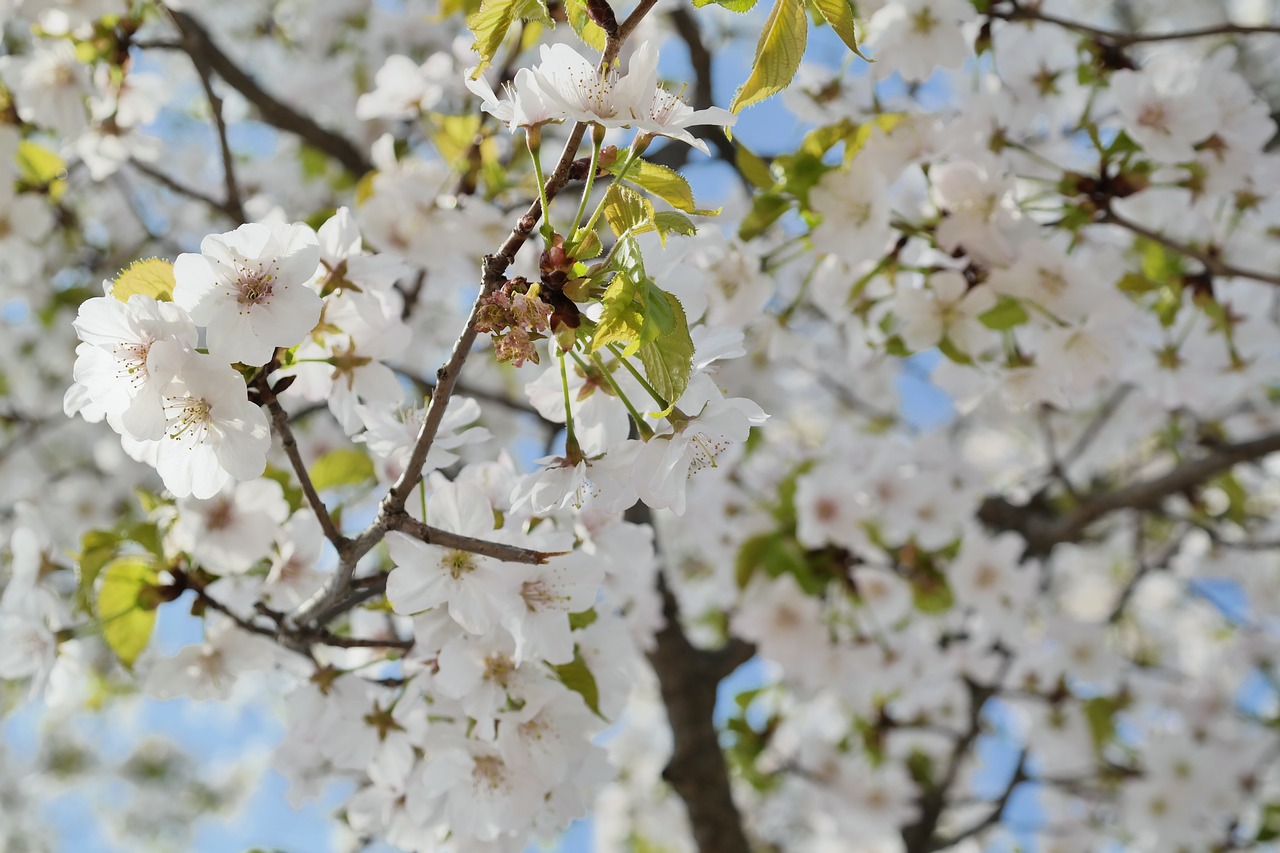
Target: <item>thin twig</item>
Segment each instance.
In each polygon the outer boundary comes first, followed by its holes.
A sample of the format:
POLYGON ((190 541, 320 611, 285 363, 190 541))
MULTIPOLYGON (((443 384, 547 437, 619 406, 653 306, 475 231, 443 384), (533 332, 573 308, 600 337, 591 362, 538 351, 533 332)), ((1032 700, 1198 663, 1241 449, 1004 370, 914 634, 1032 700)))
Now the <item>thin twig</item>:
POLYGON ((1107 209, 1102 214, 1098 222, 1105 224, 1114 224, 1181 254, 1194 259, 1204 266, 1206 272, 1215 277, 1230 277, 1249 278, 1266 283, 1280 286, 1280 275, 1237 267, 1221 260, 1216 254, 1177 241, 1107 209))
POLYGON ((444 548, 476 554, 508 562, 537 565, 545 562, 555 556, 561 556, 570 552, 544 552, 458 534, 427 525, 406 514, 393 517, 387 529, 403 532, 428 544, 444 548))
POLYGON ((1112 46, 1120 48, 1131 46, 1135 44, 1195 39, 1231 35, 1280 34, 1280 26, 1270 25, 1251 26, 1228 23, 1189 29, 1155 33, 1129 33, 1101 28, 1042 12, 1036 7, 1024 6, 1020 3, 1012 2, 1010 11, 994 10, 988 13, 990 17, 1010 21, 1036 21, 1059 26, 1090 37, 1108 42, 1112 46))
POLYGON ((296 442, 288 417, 264 373, 258 377, 255 384, 263 403, 267 407, 273 427, 290 462, 305 498, 319 522, 326 539, 341 553, 350 543, 339 531, 311 479, 296 442))
POLYGON ((212 82, 211 71, 203 51, 193 48, 189 53, 207 98, 211 111, 217 134, 222 162, 225 193, 225 209, 232 218, 242 223, 247 219, 242 202, 223 112, 223 103, 221 97, 217 95, 212 82))
POLYGON ((210 68, 223 80, 256 107, 260 116, 267 124, 297 136, 309 145, 333 158, 354 175, 361 176, 372 169, 370 162, 355 144, 337 132, 323 127, 310 117, 276 98, 266 91, 215 44, 207 30, 191 14, 168 7, 167 13, 182 35, 184 48, 202 55, 210 68))
POLYGON ((138 171, 177 194, 202 203, 238 223, 243 222, 242 218, 233 211, 222 201, 208 194, 184 184, 149 164, 135 159, 130 159, 128 164, 138 171))

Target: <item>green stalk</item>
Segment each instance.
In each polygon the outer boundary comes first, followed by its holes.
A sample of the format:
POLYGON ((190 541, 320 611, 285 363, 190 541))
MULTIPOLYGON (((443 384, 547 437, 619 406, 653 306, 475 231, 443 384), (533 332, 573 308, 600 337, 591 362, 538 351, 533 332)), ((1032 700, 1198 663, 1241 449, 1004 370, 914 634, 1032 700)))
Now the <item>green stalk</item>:
POLYGON ((530 154, 537 183, 540 203, 542 211, 542 221, 540 230, 545 242, 549 246, 552 240, 553 230, 550 220, 549 202, 546 193, 546 183, 540 161, 540 141, 536 146, 528 130, 526 130, 526 143, 530 154))
MULTIPOLYGON (((598 355, 592 352, 591 357, 596 366, 603 375, 615 393, 625 406, 637 428, 641 438, 647 441, 652 437, 653 431, 649 424, 645 421, 614 378, 611 371, 607 369, 598 355)), ((585 370, 587 366, 576 352, 570 352, 575 359, 585 370)))

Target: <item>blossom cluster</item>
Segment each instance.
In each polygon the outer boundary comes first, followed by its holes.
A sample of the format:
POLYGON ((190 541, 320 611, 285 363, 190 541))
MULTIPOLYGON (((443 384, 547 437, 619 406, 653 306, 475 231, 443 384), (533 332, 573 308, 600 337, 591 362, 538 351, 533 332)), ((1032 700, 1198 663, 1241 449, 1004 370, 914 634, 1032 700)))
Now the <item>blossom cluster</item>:
MULTIPOLYGON (((284 738, 269 758, 298 802, 322 795, 330 779, 355 780, 336 822, 353 838, 416 851, 518 851, 590 813, 599 850, 697 850, 701 796, 733 802, 750 845, 792 851, 1270 849, 1280 794, 1277 413, 1280 187, 1272 90, 1277 22, 1256 4, 867 0, 854 5, 773 0, 767 18, 729 18, 751 2, 656 10, 622 38, 607 4, 483 4, 466 29, 458 4, 145 3, 0 1, 0 570, 0 708, 38 699, 56 721, 95 708, 135 720, 142 697, 285 709, 284 738), (746 30, 758 55, 731 112, 704 102, 723 93, 721 52, 746 30), (658 79, 667 22, 688 48, 696 105, 658 79), (869 54, 839 68, 800 61, 809 29, 869 54), (661 136, 719 158, 717 193, 690 185, 684 150, 661 136), (769 90, 781 96, 729 139, 740 105, 769 90), (719 726, 719 749, 691 756, 690 722, 719 726), (541 155, 573 141, 552 177, 541 155)), ((192 823, 200 801, 148 793, 127 809, 124 847, 161 825, 192 823)), ((0 848, 38 835, 25 819, 0 790, 0 848)), ((67 768, 76 725, 54 723, 46 766, 67 768)), ((179 774, 218 808, 235 800, 226 773, 192 781, 179 774)), ((142 768, 203 767, 149 742, 142 768)))

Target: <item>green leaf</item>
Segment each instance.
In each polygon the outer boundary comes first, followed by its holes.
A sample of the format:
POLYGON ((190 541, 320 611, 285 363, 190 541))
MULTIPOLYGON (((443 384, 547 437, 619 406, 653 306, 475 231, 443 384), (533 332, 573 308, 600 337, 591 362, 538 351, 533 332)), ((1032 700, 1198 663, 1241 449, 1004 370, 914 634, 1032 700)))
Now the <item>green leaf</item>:
POLYGON ((604 217, 616 236, 620 236, 630 231, 636 233, 652 228, 655 214, 653 204, 638 192, 614 182, 607 190, 602 203, 602 210, 604 217))
POLYGON ((575 655, 573 661, 567 664, 555 665, 551 666, 557 677, 565 687, 579 694, 592 712, 603 719, 599 706, 599 697, 598 686, 595 678, 583 659, 579 650, 575 646, 575 655))
POLYGON ((505 38, 508 30, 516 20, 536 20, 550 27, 554 26, 545 0, 484 0, 477 12, 468 17, 468 26, 476 38, 473 48, 480 56, 480 60, 471 76, 476 80, 490 63, 505 38))
POLYGON ((751 10, 757 4, 758 0, 693 0, 694 7, 699 8, 711 5, 717 5, 737 13, 744 13, 751 10))
POLYGON ((752 201, 752 208, 744 218, 739 229, 739 237, 743 240, 749 240, 761 235, 789 209, 791 201, 780 193, 767 192, 756 195, 752 201))
POLYGON ((807 41, 807 20, 803 0, 775 0, 775 4, 766 22, 757 46, 751 73, 733 99, 729 109, 736 113, 746 107, 759 102, 782 90, 790 83, 799 67, 807 41))
POLYGON ((125 303, 132 295, 141 294, 160 301, 172 301, 172 294, 175 284, 173 265, 169 261, 157 258, 136 261, 116 276, 112 289, 112 295, 125 303))
POLYGON ((584 3, 579 0, 568 0, 565 5, 566 16, 573 30, 585 44, 593 50, 601 53, 606 49, 607 37, 602 28, 589 19, 584 3))
POLYGON ((569 621, 571 630, 580 630, 590 626, 597 620, 598 615, 593 607, 585 611, 569 614, 569 621))
MULTIPOLYGON (((688 181, 677 172, 667 167, 644 160, 637 160, 628 170, 624 180, 650 193, 678 209, 687 213, 695 213, 696 206, 692 190, 688 181)), ((616 175, 621 165, 621 159, 607 168, 616 175)))
POLYGON ((1005 296, 1001 296, 994 307, 978 316, 978 320, 987 327, 996 331, 1004 331, 1026 323, 1029 319, 1028 313, 1018 300, 1005 296))
POLYGON ((24 182, 36 188, 47 189, 52 199, 56 201, 61 197, 66 187, 66 163, 58 154, 29 140, 21 140, 15 157, 20 175, 24 182))
POLYGON ((644 307, 640 296, 644 281, 637 280, 627 273, 619 272, 614 277, 601 299, 603 309, 593 334, 591 351, 595 352, 609 344, 625 344, 624 355, 632 355, 639 346, 639 340, 644 321, 644 307))
POLYGON ((361 484, 374 479, 375 475, 373 462, 365 452, 351 448, 339 448, 324 454, 311 466, 310 474, 313 486, 318 490, 361 484))
POLYGON ((659 394, 670 403, 676 403, 687 387, 691 373, 694 348, 689 331, 686 316, 678 299, 672 294, 658 290, 664 300, 652 300, 655 304, 662 301, 669 310, 671 317, 660 322, 656 321, 656 311, 651 311, 646 323, 646 328, 666 326, 655 339, 641 345, 638 354, 650 383, 659 394))
POLYGON ((943 574, 935 569, 919 568, 909 578, 915 607, 923 613, 935 613, 947 611, 954 605, 954 595, 943 574))
POLYGON ((774 185, 774 179, 767 162, 738 142, 735 146, 735 163, 744 177, 759 189, 767 190, 774 185))
POLYGON ((1083 702, 1083 712, 1089 727, 1096 753, 1100 752, 1113 738, 1116 730, 1114 716, 1122 708, 1122 703, 1115 697, 1099 696, 1088 699, 1083 702))
POLYGON ((104 640, 126 668, 130 668, 148 644, 155 624, 157 599, 146 594, 157 585, 158 575, 151 557, 125 556, 111 561, 103 569, 97 597, 97 612, 103 628, 104 640))
POLYGON ((856 130, 846 138, 844 162, 849 163, 865 145, 874 131, 878 129, 884 134, 888 134, 907 117, 905 113, 884 113, 858 126, 856 130))
POLYGON ((665 247, 666 237, 673 233, 683 236, 694 236, 697 232, 696 226, 687 216, 677 211, 660 211, 654 215, 653 220, 660 239, 665 247))
POLYGON ((831 26, 833 30, 853 53, 868 62, 872 61, 863 55, 858 47, 854 19, 854 9, 848 0, 811 0, 814 6, 825 21, 831 26))
POLYGON ((80 551, 76 558, 76 571, 78 582, 76 598, 77 606, 86 613, 91 611, 91 602, 94 585, 101 570, 116 554, 120 539, 114 532, 107 530, 91 530, 82 535, 80 551))

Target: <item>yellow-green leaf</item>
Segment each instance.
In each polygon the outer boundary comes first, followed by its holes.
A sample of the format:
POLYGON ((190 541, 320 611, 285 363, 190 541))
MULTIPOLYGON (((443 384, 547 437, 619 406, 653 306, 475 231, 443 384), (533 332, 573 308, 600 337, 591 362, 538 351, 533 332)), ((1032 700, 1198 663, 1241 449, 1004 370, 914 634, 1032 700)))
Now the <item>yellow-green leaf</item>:
POLYGON ((82 535, 80 551, 76 558, 76 573, 78 580, 76 599, 77 606, 86 613, 91 611, 90 604, 95 583, 102 569, 115 555, 120 541, 118 535, 108 530, 91 530, 82 535))
POLYGON ((652 225, 655 213, 653 204, 638 192, 614 182, 608 189, 603 200, 603 215, 616 236, 620 236, 629 231, 641 231, 652 225))
POLYGON ((312 483, 317 490, 321 490, 359 484, 373 480, 375 475, 373 463, 367 453, 351 448, 339 448, 324 454, 312 465, 310 473, 312 483))
POLYGON ((639 345, 639 338, 644 322, 644 307, 640 295, 643 282, 626 273, 617 273, 602 297, 602 313, 593 333, 591 349, 594 353, 609 344, 622 344, 626 345, 625 354, 632 354, 639 345))
POLYGON ((476 80, 491 61, 504 40, 511 25, 517 20, 537 20, 549 27, 553 26, 545 0, 483 0, 479 10, 468 18, 468 25, 475 37, 474 50, 480 54, 480 61, 471 75, 476 80))
POLYGON ((858 46, 854 18, 853 8, 849 0, 811 0, 814 6, 825 21, 831 26, 833 30, 853 53, 868 62, 872 61, 862 54, 858 46))
POLYGON ((776 0, 760 36, 750 75, 739 90, 730 106, 731 111, 736 113, 746 107, 759 102, 782 90, 790 83, 799 67, 807 41, 807 18, 803 0, 776 0))
POLYGON ((667 236, 673 233, 685 236, 694 236, 697 232, 697 228, 687 216, 677 211, 660 211, 653 216, 653 223, 656 228, 661 242, 665 246, 667 236))
POLYGON ((846 138, 844 158, 846 163, 850 162, 865 145, 874 130, 878 129, 885 134, 891 133, 896 126, 906 118, 906 113, 884 113, 858 126, 856 130, 846 138))
POLYGON ((737 13, 744 13, 751 10, 757 4, 758 0, 693 0, 693 4, 697 9, 709 5, 717 5, 737 13))
POLYGON ((21 178, 33 187, 46 188, 56 202, 65 189, 66 163, 58 154, 29 140, 23 140, 19 142, 16 160, 21 178))
POLYGON ((678 299, 673 295, 664 291, 657 291, 665 300, 665 307, 670 313, 669 328, 663 330, 658 338, 639 347, 638 353, 651 386, 669 403, 674 404, 686 390, 689 381, 694 350, 688 327, 686 316, 678 299))
POLYGON ((745 178, 758 188, 767 190, 773 186, 775 182, 767 162, 738 142, 735 146, 735 161, 738 169, 745 178))
POLYGON ((152 258, 137 261, 117 275, 112 286, 112 295, 125 303, 132 295, 139 294, 148 296, 159 301, 171 301, 175 282, 172 263, 164 259, 152 258))
POLYGON ((585 44, 593 50, 602 53, 606 48, 607 37, 604 31, 588 17, 584 3, 579 0, 568 0, 565 5, 567 18, 573 30, 585 44))
POLYGON ((151 557, 127 556, 114 559, 103 568, 97 598, 97 612, 102 625, 104 641, 127 668, 131 667, 148 644, 155 624, 157 597, 146 594, 157 585, 158 576, 151 557))
POLYGON ((460 115, 432 113, 429 117, 435 130, 431 135, 432 142, 445 162, 456 167, 461 159, 470 152, 481 125, 481 117, 479 113, 471 113, 460 115))
MULTIPOLYGON (((656 196, 679 210, 689 213, 694 213, 696 209, 693 193, 688 181, 681 175, 670 168, 643 160, 638 160, 631 165, 626 174, 624 180, 656 196)), ((622 164, 620 159, 607 169, 616 174, 622 164)))
POLYGON ((579 694, 592 712, 603 719, 599 706, 599 695, 598 686, 593 674, 586 664, 579 651, 575 648, 575 657, 570 663, 551 666, 559 680, 569 689, 579 694))

